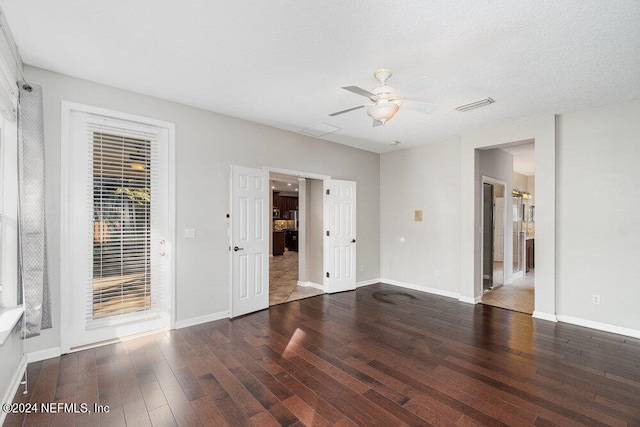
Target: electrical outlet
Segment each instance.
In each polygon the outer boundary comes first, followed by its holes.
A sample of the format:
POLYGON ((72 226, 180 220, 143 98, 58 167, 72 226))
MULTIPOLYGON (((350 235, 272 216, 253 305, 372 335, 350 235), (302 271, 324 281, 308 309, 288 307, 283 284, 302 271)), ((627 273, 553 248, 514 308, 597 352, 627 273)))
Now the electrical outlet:
POLYGON ((360 271, 364 271, 365 267, 364 265, 360 265, 360 271))
POLYGON ((593 304, 599 305, 601 302, 600 295, 598 295, 594 294, 593 296, 592 294, 592 300, 593 304))
POLYGON ((434 273, 434 277, 439 277, 440 275, 440 274, 439 270, 435 270, 434 273))
POLYGON ((415 210, 414 213, 414 221, 417 222, 422 222, 423 220, 423 211, 421 210, 415 210))

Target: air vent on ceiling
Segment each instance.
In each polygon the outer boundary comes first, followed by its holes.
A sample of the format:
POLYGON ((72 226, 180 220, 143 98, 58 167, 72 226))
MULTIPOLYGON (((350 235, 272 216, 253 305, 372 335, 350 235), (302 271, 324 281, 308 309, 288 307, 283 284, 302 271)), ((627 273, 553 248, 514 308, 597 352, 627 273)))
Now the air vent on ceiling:
POLYGON ((463 112, 482 107, 490 104, 495 102, 491 97, 484 99, 467 104, 456 107, 455 109, 461 112, 463 112))

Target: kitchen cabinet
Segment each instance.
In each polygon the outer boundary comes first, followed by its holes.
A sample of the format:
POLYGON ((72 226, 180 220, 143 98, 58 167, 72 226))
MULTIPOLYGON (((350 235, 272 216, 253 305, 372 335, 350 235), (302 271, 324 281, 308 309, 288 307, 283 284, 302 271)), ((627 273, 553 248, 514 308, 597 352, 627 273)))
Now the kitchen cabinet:
POLYGON ((288 250, 297 252, 298 250, 298 231, 294 230, 285 230, 285 245, 288 250))
POLYGON ((273 192, 273 201, 274 219, 286 219, 289 211, 298 209, 298 197, 288 196, 282 196, 277 192, 273 192), (279 212, 279 216, 275 216, 275 212, 279 212))
POLYGON ((285 244, 285 232, 283 231, 274 231, 273 234, 273 255, 276 256, 282 255, 284 254, 285 244))
POLYGON ((526 249, 525 253, 526 257, 525 262, 525 272, 527 272, 535 267, 535 239, 531 238, 526 240, 526 249))

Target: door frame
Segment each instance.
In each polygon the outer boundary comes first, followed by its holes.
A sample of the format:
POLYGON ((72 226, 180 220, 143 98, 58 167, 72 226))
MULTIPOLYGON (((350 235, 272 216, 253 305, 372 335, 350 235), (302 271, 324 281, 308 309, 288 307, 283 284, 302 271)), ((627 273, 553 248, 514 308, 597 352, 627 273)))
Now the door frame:
MULTIPOLYGON (((72 267, 72 262, 70 254, 70 247, 73 243, 69 237, 73 225, 70 221, 70 213, 72 202, 70 197, 71 193, 69 186, 72 178, 70 172, 75 165, 72 164, 71 139, 74 130, 71 125, 71 117, 74 112, 106 116, 113 119, 129 121, 167 130, 168 153, 167 178, 168 183, 167 206, 167 220, 168 226, 166 251, 169 255, 167 263, 168 271, 166 275, 169 299, 167 303, 169 310, 169 328, 174 330, 176 319, 176 258, 175 254, 176 234, 176 199, 175 136, 175 124, 168 122, 122 112, 63 100, 61 104, 61 139, 60 214, 60 314, 61 318, 60 347, 61 355, 70 352, 70 312, 62 307, 62 301, 71 301, 71 287, 70 282, 72 267)), ((94 343, 82 348, 101 345, 104 343, 94 343)))
MULTIPOLYGON (((503 221, 503 252, 506 251, 507 245, 506 220, 506 213, 507 205, 506 201, 507 183, 503 181, 484 175, 482 175, 480 184, 481 190, 480 189, 481 199, 481 206, 484 206, 484 193, 483 188, 484 184, 498 185, 502 186, 504 190, 503 192, 505 200, 502 213, 503 221)), ((481 264, 480 273, 480 296, 483 292, 483 270, 482 266, 484 265, 484 250, 480 250, 480 266, 481 264)), ((480 224, 481 236, 480 241, 482 242, 484 238, 484 209, 480 209, 480 224)), ((506 282, 506 270, 503 255, 503 286, 506 282)), ((494 208, 494 219, 495 217, 495 206, 494 208)), ((491 232, 495 233, 495 229, 491 232)), ((481 243, 481 249, 483 246, 481 243)))

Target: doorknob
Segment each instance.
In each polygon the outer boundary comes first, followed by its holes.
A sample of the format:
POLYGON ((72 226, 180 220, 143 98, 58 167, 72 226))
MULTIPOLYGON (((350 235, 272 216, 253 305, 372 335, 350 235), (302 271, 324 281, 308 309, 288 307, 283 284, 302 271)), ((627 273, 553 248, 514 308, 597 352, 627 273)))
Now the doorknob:
POLYGON ((235 246, 234 249, 234 251, 244 250, 244 248, 240 248, 237 246, 235 246))
POLYGON ((356 243, 356 239, 352 239, 351 243, 356 243))

